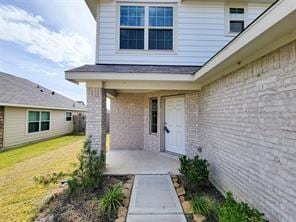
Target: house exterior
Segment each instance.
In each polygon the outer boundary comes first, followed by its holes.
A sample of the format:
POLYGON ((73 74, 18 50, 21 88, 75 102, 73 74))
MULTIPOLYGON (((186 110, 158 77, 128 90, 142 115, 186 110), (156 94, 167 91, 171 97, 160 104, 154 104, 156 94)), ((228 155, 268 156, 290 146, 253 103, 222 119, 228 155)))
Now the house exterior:
POLYGON ((295 221, 296 215, 296 174, 296 108, 296 2, 292 0, 269 1, 261 0, 228 1, 150 0, 87 0, 86 2, 97 23, 97 37, 96 64, 79 67, 65 72, 66 79, 75 83, 85 82, 87 91, 87 119, 86 134, 92 138, 92 147, 105 153, 106 97, 111 98, 110 133, 110 149, 138 149, 191 156, 198 155, 208 160, 210 164, 210 180, 221 192, 232 191, 237 199, 245 202, 265 213, 269 221, 295 221))
POLYGON ((4 73, 0 72, 0 149, 13 147, 37 141, 68 134, 73 132, 73 116, 85 113, 85 106, 80 102, 76 102, 57 93, 28 80, 4 73))

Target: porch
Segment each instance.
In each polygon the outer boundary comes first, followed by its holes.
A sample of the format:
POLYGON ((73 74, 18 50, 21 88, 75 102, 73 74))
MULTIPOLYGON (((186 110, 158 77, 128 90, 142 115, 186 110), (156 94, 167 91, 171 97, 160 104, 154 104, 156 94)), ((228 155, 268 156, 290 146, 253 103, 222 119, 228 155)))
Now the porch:
POLYGON ((178 156, 162 152, 157 152, 159 153, 149 151, 141 150, 109 150, 106 155, 106 168, 105 175, 116 175, 139 174, 143 174, 141 175, 148 174, 152 175, 165 174, 178 174, 179 164, 178 156))

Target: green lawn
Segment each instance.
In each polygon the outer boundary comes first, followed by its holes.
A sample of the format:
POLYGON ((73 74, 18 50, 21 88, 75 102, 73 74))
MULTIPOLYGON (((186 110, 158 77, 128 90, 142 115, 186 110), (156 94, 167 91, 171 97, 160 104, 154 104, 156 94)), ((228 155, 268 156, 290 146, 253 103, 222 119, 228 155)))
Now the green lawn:
POLYGON ((35 184, 33 180, 33 176, 40 176, 62 171, 67 172, 71 171, 73 167, 71 163, 75 162, 77 155, 82 147, 84 138, 83 136, 66 136, 50 140, 49 141, 41 142, 5 151, 0 153, 0 221, 30 221, 35 215, 45 196, 49 194, 56 185, 52 185, 45 187, 35 184))

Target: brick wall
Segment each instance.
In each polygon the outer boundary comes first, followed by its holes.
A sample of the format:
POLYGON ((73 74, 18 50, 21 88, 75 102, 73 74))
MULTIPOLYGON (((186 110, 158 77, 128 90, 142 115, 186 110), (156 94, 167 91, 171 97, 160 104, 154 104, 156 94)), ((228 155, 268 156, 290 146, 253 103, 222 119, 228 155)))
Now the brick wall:
POLYGON ((2 106, 0 106, 0 149, 3 148, 3 144, 4 132, 4 107, 2 106))
POLYGON ((101 151, 105 152, 106 148, 105 144, 106 140, 106 93, 104 89, 95 87, 87 87, 87 100, 86 123, 86 136, 91 136, 92 144, 92 148, 97 150, 99 154, 101 151))
POLYGON ((145 93, 139 93, 133 94, 129 93, 117 94, 119 95, 111 100, 110 131, 111 149, 143 149, 155 152, 159 152, 161 148, 161 143, 160 124, 158 124, 158 134, 150 134, 149 129, 149 104, 150 98, 154 97, 158 98, 158 108, 159 112, 158 119, 158 123, 161 123, 161 112, 163 109, 161 101, 165 96, 180 95, 185 95, 185 118, 186 128, 185 126, 186 134, 186 152, 192 153, 196 150, 194 145, 197 139, 196 135, 197 131, 196 129, 197 119, 196 117, 197 113, 197 91, 155 91, 157 92, 145 93))
POLYGON ((226 76, 219 79, 204 87, 198 94, 198 141, 196 146, 200 145, 203 149, 201 155, 210 162, 211 179, 220 190, 234 192, 238 199, 246 201, 266 214, 271 221, 285 221, 294 222, 296 217, 296 83, 296 43, 295 41, 226 76))
POLYGON ((111 100, 110 121, 110 148, 114 150, 115 149, 143 149, 144 145, 144 134, 143 136, 144 128, 144 94, 140 93, 134 94, 124 93, 126 94, 117 94, 119 95, 111 100))

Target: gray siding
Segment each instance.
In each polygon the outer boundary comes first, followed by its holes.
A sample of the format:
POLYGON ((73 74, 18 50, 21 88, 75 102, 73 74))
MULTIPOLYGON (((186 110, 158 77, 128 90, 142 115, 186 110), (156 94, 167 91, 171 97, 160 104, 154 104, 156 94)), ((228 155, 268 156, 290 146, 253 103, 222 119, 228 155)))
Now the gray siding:
POLYGON ((2 106, 0 106, 0 149, 3 148, 3 144, 4 130, 4 107, 2 106))
MULTIPOLYGON (((232 5, 230 3, 224 4, 224 2, 188 1, 183 1, 179 4, 172 4, 175 8, 175 25, 174 29, 175 35, 175 47, 173 52, 146 52, 142 50, 138 50, 131 52, 123 52, 118 49, 118 27, 117 6, 116 1, 105 0, 101 0, 98 17, 98 21, 97 25, 98 31, 98 42, 96 63, 107 64, 135 64, 174 65, 202 65, 234 37, 229 35, 225 31, 226 24, 225 19, 225 7, 232 5)), ((246 7, 246 26, 260 15, 270 4, 236 3, 231 6, 246 7)))
MULTIPOLYGON (((4 147, 10 147, 28 143, 49 138, 67 134, 73 131, 73 122, 65 122, 65 111, 55 110, 45 110, 50 111, 51 119, 50 126, 50 130, 48 131, 41 132, 29 134, 27 132, 27 113, 28 109, 24 108, 10 107, 5 107, 4 132, 4 147)), ((29 110, 35 110, 30 108, 29 110)))

